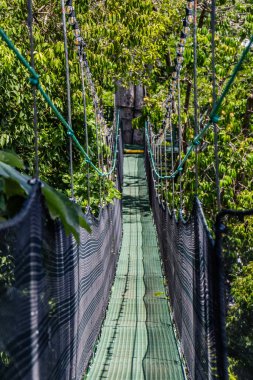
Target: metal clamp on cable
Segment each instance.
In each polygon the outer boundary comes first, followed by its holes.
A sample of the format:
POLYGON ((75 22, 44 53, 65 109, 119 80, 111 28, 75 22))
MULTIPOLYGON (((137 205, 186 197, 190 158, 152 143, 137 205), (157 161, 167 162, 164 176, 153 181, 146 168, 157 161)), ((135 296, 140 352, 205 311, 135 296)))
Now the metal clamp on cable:
POLYGON ((92 163, 91 162, 90 158, 86 157, 85 160, 86 163, 88 164, 92 163))
POLYGON ((36 75, 32 76, 29 78, 29 83, 33 86, 38 87, 39 83, 39 75, 35 76, 36 75))
POLYGON ((67 132, 67 135, 71 137, 75 136, 74 135, 74 131, 71 129, 70 128, 67 132))
POLYGON ((193 145, 196 146, 200 145, 200 141, 197 137, 195 138, 194 139, 192 142, 193 145))
POLYGON ((218 122, 220 118, 217 114, 213 114, 215 115, 210 115, 210 121, 213 123, 218 123, 218 122))

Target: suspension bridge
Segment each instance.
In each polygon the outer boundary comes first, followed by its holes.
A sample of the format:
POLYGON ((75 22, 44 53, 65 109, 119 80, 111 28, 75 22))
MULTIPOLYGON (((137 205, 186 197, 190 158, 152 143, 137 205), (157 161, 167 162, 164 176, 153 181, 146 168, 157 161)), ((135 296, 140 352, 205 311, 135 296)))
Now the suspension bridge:
MULTIPOLYGON (((0 294, 0 350, 3 356, 0 365, 0 379, 26 380, 53 379, 108 379, 112 380, 171 379, 228 379, 225 324, 224 279, 221 246, 221 219, 230 210, 223 210, 217 219, 215 240, 210 234, 199 198, 195 197, 191 215, 187 221, 170 209, 164 196, 168 181, 174 182, 179 176, 180 186, 185 162, 197 149, 208 129, 218 123, 220 107, 245 59, 253 41, 253 36, 242 54, 220 96, 215 102, 207 122, 201 130, 196 129, 194 138, 183 158, 181 149, 182 141, 180 127, 178 133, 178 145, 175 144, 171 126, 171 115, 176 93, 180 93, 180 75, 184 46, 190 24, 195 16, 194 1, 189 1, 168 97, 166 101, 166 119, 160 133, 156 135, 149 120, 145 124, 145 146, 124 150, 124 142, 122 138, 120 110, 115 110, 113 126, 109 127, 104 119, 85 53, 85 47, 71 1, 62 1, 67 80, 68 122, 46 92, 34 67, 32 23, 32 3, 28 1, 29 24, 32 62, 29 63, 1 28, 0 36, 29 74, 33 94, 36 165, 34 181, 29 181, 29 196, 21 211, 11 219, 0 224, 0 253, 13 258, 13 280, 11 286, 0 294), (67 132, 70 143, 70 166, 72 198, 74 198, 72 152, 73 145, 78 149, 86 164, 88 176, 92 170, 100 177, 98 185, 102 198, 103 178, 115 176, 115 187, 122 192, 122 199, 108 205, 102 204, 98 218, 88 209, 85 217, 91 227, 91 233, 80 227, 80 243, 71 235, 66 235, 62 222, 51 219, 43 198, 39 177, 37 110, 36 103, 39 92, 67 132), (93 161, 89 153, 89 137, 86 128, 86 147, 82 146, 71 124, 71 107, 66 30, 66 15, 73 29, 75 42, 78 49, 82 87, 87 83, 92 97, 96 122, 97 134, 102 140, 97 145, 97 161, 93 161), (169 138, 172 143, 169 157, 163 143, 169 138), (103 151, 103 144, 109 147, 107 155, 103 151), (174 162, 178 154, 178 167, 174 162), (169 162, 173 166, 169 172, 169 162)), ((88 186, 88 198, 92 195, 88 186)))

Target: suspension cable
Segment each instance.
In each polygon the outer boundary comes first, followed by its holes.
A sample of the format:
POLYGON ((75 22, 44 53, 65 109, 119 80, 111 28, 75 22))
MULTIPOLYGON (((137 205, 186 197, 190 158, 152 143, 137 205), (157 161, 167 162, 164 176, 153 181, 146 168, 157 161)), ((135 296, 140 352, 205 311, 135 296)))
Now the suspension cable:
MULTIPOLYGON (((170 111, 170 128, 171 146, 171 173, 175 172, 174 171, 174 138, 173 127, 171 117, 172 109, 172 105, 174 102, 174 97, 172 100, 170 111)), ((175 204, 175 180, 173 176, 172 181, 172 211, 174 214, 175 204)))
MULTIPOLYGON (((163 169, 162 160, 162 146, 161 141, 159 145, 158 144, 159 152, 158 150, 159 154, 159 161, 160 171, 164 170, 163 169)), ((163 187, 162 181, 160 181, 159 185, 161 197, 162 202, 163 200, 163 190, 162 185, 163 187)))
MULTIPOLYGON (((165 173, 166 177, 168 175, 168 171, 167 154, 167 125, 165 125, 164 128, 164 157, 165 173)), ((168 194, 168 181, 166 178, 165 183, 165 203, 167 202, 168 194)), ((169 121, 168 118, 167 116, 166 123, 170 122, 169 121)))
MULTIPOLYGON (((220 110, 221 106, 235 79, 253 43, 253 35, 252 35, 239 60, 235 66, 221 94, 217 100, 211 111, 209 115, 209 120, 194 139, 191 144, 188 148, 187 152, 181 162, 172 174, 166 177, 159 174, 156 167, 155 163, 153 159, 152 153, 150 153, 151 163, 154 171, 157 176, 163 179, 171 179, 174 177, 182 170, 185 163, 188 159, 195 147, 195 145, 199 145, 204 136, 208 130, 213 124, 218 122, 219 118, 218 114, 220 110)), ((145 139, 146 137, 148 147, 150 146, 149 139, 149 135, 147 126, 146 122, 145 129, 145 139)))
MULTIPOLYGON (((34 170, 34 175, 36 179, 37 180, 38 180, 39 174, 39 160, 38 149, 39 151, 38 144, 38 122, 37 101, 37 88, 36 83, 31 81, 32 88, 33 102, 33 116, 34 138, 35 157, 34 170)), ((33 13, 32 0, 27 0, 28 17, 27 22, 29 31, 30 47, 31 63, 31 67, 34 71, 35 66, 34 57, 34 47, 33 26, 33 13)))
MULTIPOLYGON (((66 24, 65 5, 64 0, 61 0, 62 14, 63 33, 64 41, 65 64, 66 78, 67 100, 67 110, 68 120, 68 124, 72 129, 71 108, 71 91, 70 84, 69 63, 68 52, 67 31, 66 24)), ((74 199, 73 173, 73 153, 72 140, 70 135, 69 138, 69 162, 70 178, 71 198, 74 199)))
MULTIPOLYGON (((97 152, 97 156, 98 166, 101 172, 102 170, 103 172, 103 168, 101 171, 101 163, 100 159, 99 144, 98 129, 97 114, 95 111, 95 119, 96 135, 96 140, 97 152)), ((102 204, 102 191, 101 182, 101 178, 99 178, 99 191, 100 207, 102 204)))
MULTIPOLYGON (((197 0, 194 0, 194 22, 193 33, 194 55, 194 134, 195 138, 197 136, 199 132, 198 113, 198 98, 197 77, 197 0)), ((196 144, 195 149, 195 193, 197 196, 198 192, 198 147, 196 144)))
MULTIPOLYGON (((179 165, 181 165, 182 159, 182 135, 181 116, 181 101, 180 82, 180 68, 178 68, 177 75, 177 81, 178 101, 178 105, 177 103, 178 109, 178 123, 179 141, 179 165)), ((182 211, 183 200, 182 193, 182 171, 181 169, 179 174, 180 194, 180 210, 182 211)))
MULTIPOLYGON (((85 138, 86 150, 86 154, 89 155, 89 139, 88 130, 87 119, 86 100, 86 93, 84 79, 84 74, 83 61, 81 56, 79 60, 80 64, 81 77, 82 87, 83 107, 84 120, 85 138)), ((87 199, 88 207, 90 207, 90 180, 89 165, 90 164, 86 163, 87 169, 87 199)))
MULTIPOLYGON (((103 132, 101 128, 101 124, 99 122, 99 126, 100 144, 100 152, 101 162, 102 172, 104 169, 104 137, 103 132)), ((102 180, 102 205, 105 197, 105 177, 103 177, 102 180)))
POLYGON ((104 130, 108 128, 101 108, 100 107, 99 97, 98 97, 95 86, 89 66, 87 60, 86 54, 83 48, 87 45, 81 35, 80 29, 76 18, 75 9, 73 5, 73 0, 65 0, 66 9, 66 13, 69 19, 69 24, 72 26, 74 34, 74 43, 77 48, 77 52, 79 59, 82 54, 82 59, 84 63, 85 73, 87 80, 88 87, 90 91, 93 103, 94 109, 97 114, 97 120, 100 125, 102 125, 104 130))
MULTIPOLYGON (((211 13, 211 18, 212 40, 212 89, 213 107, 215 107, 217 98, 216 91, 216 81, 215 58, 215 43, 216 21, 216 0, 212 0, 211 13)), ((221 196, 220 191, 219 168, 219 159, 218 154, 219 150, 218 145, 218 129, 217 122, 213 122, 214 130, 214 144, 215 166, 215 179, 216 185, 217 201, 218 213, 221 209, 221 196)))
POLYGON ((0 36, 7 45, 10 50, 16 55, 16 57, 27 70, 31 74, 30 81, 31 85, 35 85, 46 103, 47 103, 63 126, 64 126, 68 134, 72 139, 77 148, 80 152, 86 162, 97 172, 99 176, 110 176, 114 171, 116 167, 117 154, 118 150, 117 149, 119 138, 119 112, 117 112, 116 125, 116 130, 114 146, 113 155, 113 161, 110 170, 107 172, 101 172, 99 168, 92 162, 90 156, 88 155, 76 136, 72 128, 65 119, 61 113, 52 101, 41 85, 39 78, 40 78, 39 74, 35 71, 24 57, 14 45, 5 33, 1 27, 0 30, 0 36))

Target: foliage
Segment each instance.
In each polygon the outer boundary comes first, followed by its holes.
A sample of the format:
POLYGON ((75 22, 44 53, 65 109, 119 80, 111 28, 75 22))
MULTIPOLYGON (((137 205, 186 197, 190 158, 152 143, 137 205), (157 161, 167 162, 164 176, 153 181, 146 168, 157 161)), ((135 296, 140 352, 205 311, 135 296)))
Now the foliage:
MULTIPOLYGON (((113 105, 113 92, 118 80, 126 84, 143 82, 147 90, 143 115, 150 118, 158 131, 165 113, 164 102, 168 93, 176 50, 185 10, 185 0, 143 1, 129 0, 121 2, 115 0, 101 1, 86 1, 75 3, 77 17, 87 44, 86 49, 88 59, 98 92, 106 105, 113 105)), ((222 207, 235 209, 252 208, 253 118, 253 97, 252 74, 253 57, 252 50, 222 108, 218 125, 219 131, 219 166, 222 207)), ((253 223, 249 217, 247 224, 227 221, 230 232, 227 241, 226 251, 227 268, 231 291, 231 300, 228 316, 228 327, 231 362, 230 376, 240 376, 247 380, 245 366, 251 366, 248 361, 252 348, 252 334, 243 326, 248 320, 248 310, 252 310, 251 299, 244 292, 243 286, 250 291, 253 283, 252 272, 253 223), (234 342, 238 331, 242 331, 241 338, 234 342), (239 296, 238 289, 242 291, 243 298, 239 296)), ((1 93, 0 112, 0 149, 14 149, 24 161, 26 174, 32 175, 34 165, 32 115, 32 98, 27 75, 4 44, 0 43, 0 89, 1 93)), ((57 106, 66 115, 65 79, 63 41, 61 27, 60 0, 34 0, 35 64, 46 90, 57 106)), ((217 0, 216 65, 217 92, 220 93, 245 44, 245 39, 252 35, 253 13, 252 0, 217 0)), ((39 121, 39 154, 41 179, 69 196, 69 149, 65 133, 48 107, 39 97, 38 101, 39 121)), ((210 2, 202 0, 198 6, 198 19, 202 20, 198 30, 198 111, 201 129, 212 106, 210 2)), ((211 128, 198 150, 199 175, 198 195, 203 204, 209 227, 212 228, 217 212, 214 157, 214 134, 211 128)), ((87 177, 90 184, 90 205, 97 211, 102 192, 102 203, 112 201, 113 197, 119 196, 111 180, 100 181, 93 171, 87 172, 87 167, 74 150, 74 188, 77 201, 83 207, 87 207, 87 177)), ((183 131, 183 147, 185 152, 194 135, 193 98, 193 39, 188 37, 181 74, 181 119, 183 131)), ((1 0, 0 24, 23 54, 29 57, 29 40, 26 22, 27 13, 25 0, 1 0)), ((73 127, 81 141, 85 145, 82 98, 78 62, 73 49, 72 33, 69 33, 69 60, 71 76, 73 127)), ((195 158, 193 154, 185 166, 182 178, 183 194, 183 212, 185 216, 189 214, 195 190, 195 158)), ((90 151, 93 161, 97 163, 96 127, 90 97, 87 90, 87 113, 90 151)), ((177 104, 175 104, 172 120, 175 131, 178 125, 177 104)), ((175 208, 179 208, 179 183, 176 179, 175 208)), ((166 199, 172 204, 172 185, 166 199)), ((135 121, 136 128, 143 122, 141 118, 135 121)))
MULTIPOLYGON (((32 96, 27 74, 24 69, 16 60, 12 52, 1 41, 0 58, 1 62, 0 73, 0 86, 3 90, 0 108, 0 123, 1 127, 0 148, 12 149, 23 158, 27 175, 32 175, 34 171, 34 133, 32 125, 33 113, 32 96)), ((47 1, 39 0, 34 2, 34 28, 35 50, 35 66, 40 75, 40 80, 49 96, 66 117, 67 112, 66 101, 64 53, 63 37, 61 27, 61 11, 60 2, 56 0, 47 1)), ((48 105, 38 95, 39 141, 39 158, 40 178, 56 188, 68 194, 69 182, 66 187, 66 175, 69 171, 69 145, 67 136, 60 123, 52 112, 48 105)), ((29 37, 26 23, 27 15, 26 1, 11 0, 10 2, 2 2, 0 12, 1 26, 24 56, 29 55, 29 37)), ((85 146, 84 116, 79 65, 73 46, 73 40, 71 30, 69 30, 69 62, 71 74, 72 108, 72 125, 81 143, 85 146)), ((91 98, 86 96, 90 154, 94 164, 98 164, 96 151, 102 147, 96 145, 96 126, 91 98)), ((83 162, 78 152, 74 150, 74 172, 78 171, 83 162)), ((107 92, 104 96, 106 105, 112 105, 113 98, 112 94, 107 92)), ((89 178, 92 187, 96 185, 97 179, 91 170, 89 178)), ((105 188, 111 190, 112 184, 109 180, 105 188)), ((102 197, 108 199, 109 193, 105 193, 102 197)), ((97 197, 94 202, 97 206, 100 201, 97 197)), ((88 176, 83 176, 86 183, 88 176)))
MULTIPOLYGON (((23 204, 24 200, 31 190, 31 179, 29 176, 21 174, 11 166, 5 163, 6 161, 14 166, 18 165, 22 169, 22 161, 15 155, 9 152, 0 151, 0 177, 1 181, 0 196, 1 203, 0 204, 0 217, 2 220, 7 218, 13 216, 13 211, 17 212, 17 211, 23 204), (15 206, 18 200, 19 207, 15 206)), ((79 225, 89 231, 91 230, 79 206, 73 202, 70 201, 66 196, 55 190, 44 182, 42 182, 42 193, 44 196, 48 210, 52 219, 60 218, 63 224, 66 234, 72 233, 79 242, 79 225)))
POLYGON ((78 17, 81 23, 83 35, 87 43, 87 55, 95 76, 102 86, 114 87, 116 80, 122 80, 125 84, 141 82, 148 86, 156 86, 157 79, 162 80, 167 76, 170 69, 167 63, 170 62, 169 49, 169 43, 172 39, 171 32, 178 32, 175 29, 176 22, 180 17, 179 11, 184 5, 184 1, 167 0, 156 2, 149 0, 129 0, 122 3, 114 0, 110 0, 105 2, 88 2, 89 6, 87 4, 78 3, 76 6, 78 17))
POLYGON ((230 308, 228 316, 228 323, 229 353, 232 358, 236 358, 236 362, 234 362, 232 366, 235 373, 239 379, 251 379, 253 367, 252 361, 253 349, 253 333, 252 328, 248 328, 253 325, 253 295, 252 291, 253 275, 253 260, 250 263, 241 269, 241 273, 234 279, 231 290, 231 293, 233 297, 233 302, 230 308))

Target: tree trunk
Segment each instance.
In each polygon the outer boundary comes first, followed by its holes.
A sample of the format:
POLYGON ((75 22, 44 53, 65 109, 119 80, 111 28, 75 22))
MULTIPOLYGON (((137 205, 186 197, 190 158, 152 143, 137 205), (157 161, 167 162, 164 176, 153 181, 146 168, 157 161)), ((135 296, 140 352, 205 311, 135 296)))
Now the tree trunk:
POLYGON ((246 111, 244 116, 242 128, 244 136, 248 136, 250 124, 251 118, 253 114, 253 94, 252 94, 248 97, 246 105, 246 111))

